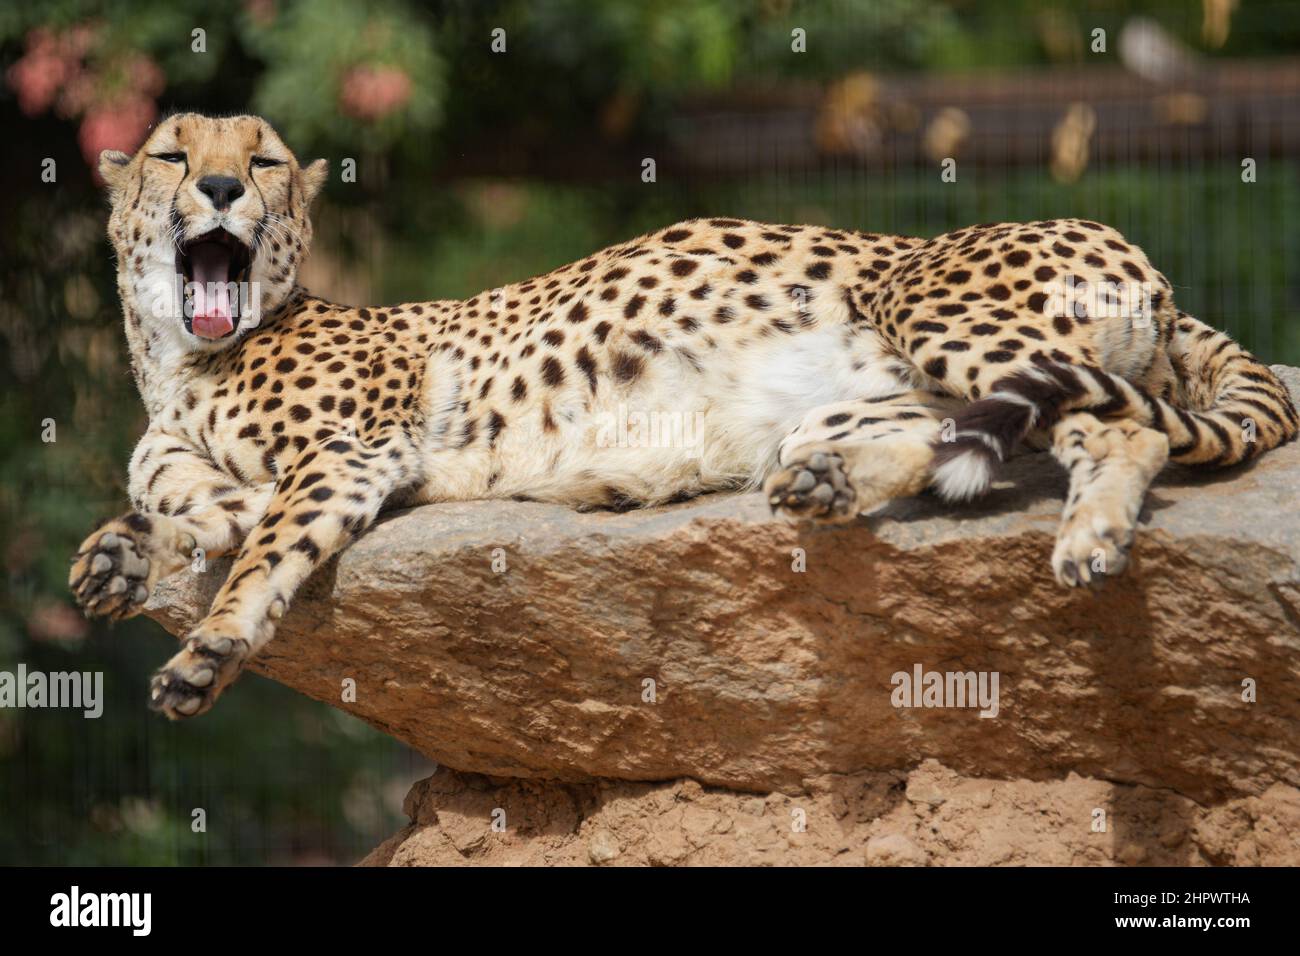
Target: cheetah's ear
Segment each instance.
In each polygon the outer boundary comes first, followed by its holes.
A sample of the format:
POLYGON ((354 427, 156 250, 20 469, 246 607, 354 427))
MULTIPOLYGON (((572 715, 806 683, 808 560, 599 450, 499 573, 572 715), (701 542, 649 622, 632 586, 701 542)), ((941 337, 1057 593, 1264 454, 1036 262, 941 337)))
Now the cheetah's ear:
POLYGON ((303 186, 308 204, 313 200, 323 186, 327 179, 329 170, 329 162, 324 159, 317 159, 301 170, 303 186))
POLYGON ((107 149, 100 152, 97 168, 99 176, 109 189, 111 195, 116 196, 125 185, 129 175, 130 156, 120 151, 107 149))

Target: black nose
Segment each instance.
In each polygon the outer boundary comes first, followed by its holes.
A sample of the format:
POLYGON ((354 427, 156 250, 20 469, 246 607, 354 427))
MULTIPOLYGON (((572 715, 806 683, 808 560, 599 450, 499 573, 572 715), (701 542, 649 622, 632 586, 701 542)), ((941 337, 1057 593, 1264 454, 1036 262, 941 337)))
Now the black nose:
POLYGON ((218 210, 228 209, 232 202, 236 200, 244 194, 244 187, 238 179, 227 176, 205 176, 197 182, 197 189, 209 197, 214 207, 218 210))

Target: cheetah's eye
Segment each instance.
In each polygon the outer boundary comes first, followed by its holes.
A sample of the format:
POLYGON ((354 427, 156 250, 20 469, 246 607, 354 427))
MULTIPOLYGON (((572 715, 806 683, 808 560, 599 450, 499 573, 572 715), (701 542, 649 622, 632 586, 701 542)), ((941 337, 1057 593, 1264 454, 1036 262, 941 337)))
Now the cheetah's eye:
POLYGON ((182 152, 170 152, 166 153, 149 154, 154 158, 170 163, 180 163, 186 161, 186 154, 182 152))
POLYGON ((285 161, 266 157, 254 156, 251 160, 251 165, 255 168, 268 168, 283 165, 285 161))

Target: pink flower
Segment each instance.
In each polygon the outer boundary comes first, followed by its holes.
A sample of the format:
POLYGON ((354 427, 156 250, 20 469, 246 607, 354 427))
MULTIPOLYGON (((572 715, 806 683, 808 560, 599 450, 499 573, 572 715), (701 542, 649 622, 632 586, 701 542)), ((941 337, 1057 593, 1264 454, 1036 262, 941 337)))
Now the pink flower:
POLYGON ((342 81, 339 99, 340 107, 345 114, 364 122, 373 122, 390 114, 405 104, 410 99, 412 83, 408 74, 399 68, 389 67, 358 66, 349 70, 342 81))
POLYGON ((142 54, 133 54, 125 65, 125 73, 132 93, 155 98, 166 88, 166 77, 160 66, 149 56, 142 54))
POLYGON ((29 117, 45 112, 53 102, 59 90, 76 67, 76 62, 46 48, 32 50, 29 42, 29 51, 9 68, 6 74, 7 83, 17 96, 20 109, 29 117))
POLYGON ((100 80, 96 75, 84 69, 78 64, 71 73, 57 99, 56 111, 61 118, 68 119, 81 115, 91 106, 100 93, 100 80))
POLYGON ((144 139, 157 114, 156 106, 152 98, 134 93, 112 102, 93 106, 83 118, 78 137, 83 156, 92 169, 96 169, 100 152, 106 148, 133 152, 144 139))
POLYGON ((93 91, 95 80, 84 72, 82 63, 96 41, 99 29, 97 24, 83 23, 56 34, 47 28, 35 28, 26 35, 26 54, 11 66, 6 74, 7 83, 16 93, 20 108, 27 116, 35 116, 46 111, 59 99, 59 112, 65 116, 80 114, 88 102, 87 87, 93 91), (64 90, 64 97, 59 97, 60 90, 64 90))

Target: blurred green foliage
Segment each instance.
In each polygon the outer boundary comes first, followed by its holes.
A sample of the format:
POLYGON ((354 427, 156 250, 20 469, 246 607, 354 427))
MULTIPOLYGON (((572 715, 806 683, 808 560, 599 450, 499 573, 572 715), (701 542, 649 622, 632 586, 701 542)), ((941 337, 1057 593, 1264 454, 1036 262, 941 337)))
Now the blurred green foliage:
POLYGON ((395 829, 403 788, 428 766, 384 736, 268 681, 249 676, 209 716, 172 726, 144 709, 148 675, 169 653, 169 638, 147 620, 108 628, 82 621, 65 594, 67 560, 94 521, 123 510, 126 460, 145 420, 125 360, 103 204, 84 161, 110 138, 138 135, 165 108, 263 112, 302 156, 358 157, 363 174, 353 187, 333 181, 317 214, 317 253, 327 280, 386 302, 461 296, 540 272, 680 218, 721 215, 928 235, 971 222, 1078 215, 1111 222, 1140 244, 1175 285, 1180 306, 1234 333, 1270 360, 1300 360, 1295 264, 1300 258, 1300 167, 1280 161, 1263 164, 1258 185, 1243 186, 1235 161, 1095 169, 1068 187, 1033 169, 965 171, 957 189, 918 169, 772 172, 736 180, 661 178, 579 183, 443 177, 447 162, 503 129, 522 131, 526 147, 543 152, 559 143, 614 144, 661 135, 683 96, 837 78, 854 70, 1005 68, 1071 60, 1085 30, 1143 12, 1205 54, 1241 56, 1296 50, 1300 16, 1279 0, 1243 1, 1221 49, 1204 47, 1201 5, 1177 0, 1103 0, 1090 4, 945 0, 453 0, 421 4, 408 0, 47 0, 40 4, 0 4, 0 122, 8 137, 0 161, 0 344, 0 666, 105 673, 106 711, 98 721, 61 711, 0 710, 0 863, 247 863, 354 860, 395 829), (794 27, 808 31, 808 54, 789 55, 794 27), (58 161, 57 184, 38 178, 45 158, 58 161), (190 829, 193 809, 207 811, 207 834, 190 829), (506 54, 490 49, 496 28, 506 29, 506 54), (203 28, 206 53, 193 51, 195 28, 203 28), (45 421, 55 422, 57 441, 41 440, 45 421))

